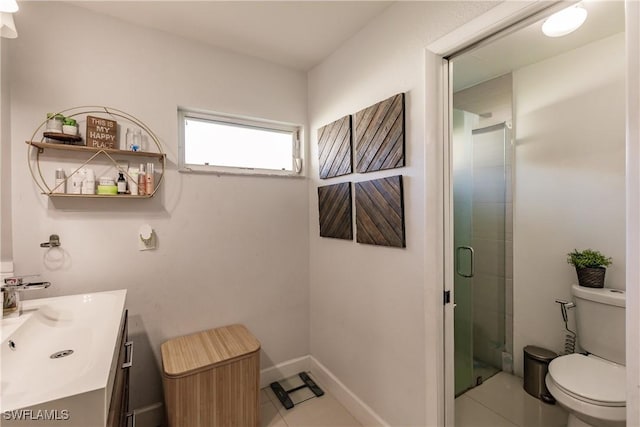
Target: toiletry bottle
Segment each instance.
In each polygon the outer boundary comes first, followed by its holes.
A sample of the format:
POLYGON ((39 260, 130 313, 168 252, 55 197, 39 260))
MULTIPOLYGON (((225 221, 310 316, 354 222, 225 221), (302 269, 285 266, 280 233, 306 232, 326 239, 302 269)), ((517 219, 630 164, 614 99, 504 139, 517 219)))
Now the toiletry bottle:
POLYGON ((52 192, 58 194, 62 194, 66 193, 66 180, 65 173, 63 169, 59 168, 58 170, 57 168, 55 175, 56 179, 55 180, 55 184, 54 188, 52 192))
POLYGON ((81 170, 72 175, 71 180, 71 194, 82 194, 82 186, 84 179, 84 174, 82 170, 81 170))
POLYGON ((83 171, 84 179, 82 185, 82 194, 90 195, 95 194, 95 172, 91 169, 87 169, 83 171))
POLYGON ((141 132, 139 129, 134 132, 133 137, 133 144, 131 150, 134 151, 140 151, 142 137, 141 132))
POLYGON ((125 141, 124 146, 121 150, 128 150, 133 151, 133 133, 130 128, 127 128, 125 137, 125 141))
POLYGON ((154 191, 155 186, 154 177, 154 164, 152 163, 147 163, 146 177, 146 187, 145 191, 147 195, 152 195, 154 191))
POLYGON ((117 190, 118 194, 122 194, 122 195, 126 194, 126 190, 127 184, 123 174, 123 172, 119 172, 119 174, 117 182, 117 190))
POLYGON ((145 195, 146 193, 146 180, 145 173, 144 164, 140 164, 138 175, 138 194, 141 195, 145 195))
POLYGON ((128 170, 128 180, 127 178, 128 183, 129 191, 131 195, 138 195, 138 168, 131 168, 131 166, 128 170))

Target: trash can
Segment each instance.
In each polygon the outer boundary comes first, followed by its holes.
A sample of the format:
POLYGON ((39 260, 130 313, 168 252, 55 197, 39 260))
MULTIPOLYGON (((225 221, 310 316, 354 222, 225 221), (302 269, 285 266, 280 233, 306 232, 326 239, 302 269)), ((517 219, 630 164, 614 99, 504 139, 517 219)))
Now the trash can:
POLYGON ((163 372, 163 381, 167 418, 169 427, 259 427, 259 408, 260 396, 259 392, 260 370, 259 356, 260 342, 242 325, 231 325, 172 339, 161 345, 163 372))
POLYGON ((555 352, 547 349, 530 345, 524 348, 524 382, 523 386, 525 391, 529 394, 547 403, 554 403, 555 401, 546 387, 545 380, 548 370, 548 365, 554 358, 558 356, 555 352))

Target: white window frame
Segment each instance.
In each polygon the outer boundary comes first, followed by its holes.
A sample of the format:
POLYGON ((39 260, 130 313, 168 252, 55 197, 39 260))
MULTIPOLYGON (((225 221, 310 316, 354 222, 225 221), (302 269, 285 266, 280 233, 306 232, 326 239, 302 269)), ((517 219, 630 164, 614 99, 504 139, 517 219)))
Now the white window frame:
POLYGON ((241 175, 277 176, 290 177, 302 177, 304 148, 302 142, 302 126, 292 124, 211 112, 207 112, 186 108, 178 107, 179 154, 178 163, 180 173, 203 173, 241 175), (247 127, 271 131, 292 132, 292 170, 286 170, 210 165, 187 164, 185 157, 185 119, 192 119, 231 124, 240 127, 247 127))

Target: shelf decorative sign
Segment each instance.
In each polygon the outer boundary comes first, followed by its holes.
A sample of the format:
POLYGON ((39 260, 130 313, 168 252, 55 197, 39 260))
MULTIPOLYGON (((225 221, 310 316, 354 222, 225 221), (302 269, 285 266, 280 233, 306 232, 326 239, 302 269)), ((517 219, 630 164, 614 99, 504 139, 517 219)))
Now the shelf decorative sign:
POLYGON ((86 129, 86 145, 90 147, 113 149, 117 148, 117 121, 93 116, 87 116, 86 129))

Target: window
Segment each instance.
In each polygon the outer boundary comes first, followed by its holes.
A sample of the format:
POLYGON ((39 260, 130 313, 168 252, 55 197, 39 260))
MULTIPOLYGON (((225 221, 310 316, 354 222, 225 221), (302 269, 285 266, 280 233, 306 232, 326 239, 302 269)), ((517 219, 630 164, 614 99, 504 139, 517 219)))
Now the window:
POLYGON ((299 136, 299 128, 291 125, 214 114, 202 113, 186 110, 179 110, 180 146, 180 168, 184 171, 203 171, 257 174, 296 175, 301 172, 301 158, 299 136))

